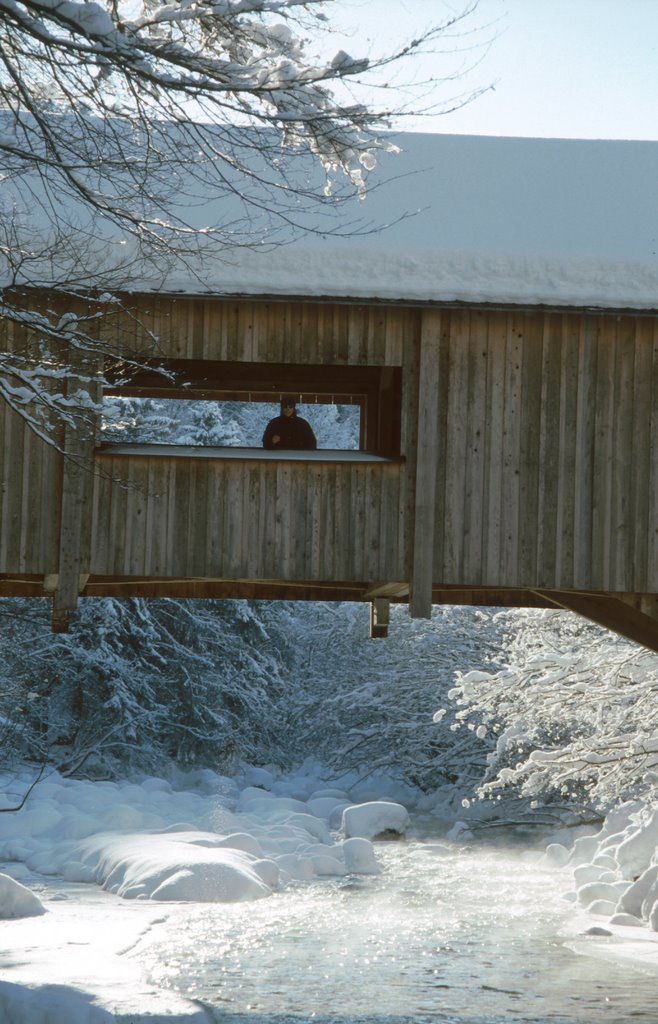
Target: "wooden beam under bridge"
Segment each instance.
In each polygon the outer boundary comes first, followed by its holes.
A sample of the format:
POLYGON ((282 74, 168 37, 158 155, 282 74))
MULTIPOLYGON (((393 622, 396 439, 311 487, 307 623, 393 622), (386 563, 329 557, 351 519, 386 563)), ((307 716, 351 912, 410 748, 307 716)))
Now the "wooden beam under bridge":
POLYGON ((553 605, 574 612, 651 650, 658 652, 658 602, 653 595, 624 595, 545 590, 536 590, 538 595, 553 605), (655 598, 652 602, 648 598, 655 598))
MULTIPOLYGON (((185 578, 103 577, 84 574, 76 579, 76 588, 83 599, 97 597, 160 599, 210 599, 282 600, 367 602, 408 603, 408 585, 402 582, 374 583, 347 581, 332 582, 185 578)), ((564 609, 576 613, 641 645, 658 652, 658 595, 647 594, 562 591, 551 590, 444 585, 432 587, 431 604, 498 608, 525 607, 564 609)), ((52 597, 59 583, 57 575, 19 574, 0 574, 0 597, 52 597)), ((376 611, 371 606, 371 624, 383 628, 386 609, 382 603, 376 611)))

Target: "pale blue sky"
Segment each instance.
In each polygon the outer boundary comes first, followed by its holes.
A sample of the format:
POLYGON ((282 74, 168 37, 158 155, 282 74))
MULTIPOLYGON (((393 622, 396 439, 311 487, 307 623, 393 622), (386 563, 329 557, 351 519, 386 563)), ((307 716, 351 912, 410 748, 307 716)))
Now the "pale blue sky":
MULTIPOLYGON (((404 122, 405 129, 455 133, 560 137, 658 139, 658 0, 480 0, 477 10, 461 27, 471 32, 446 43, 447 50, 461 49, 465 52, 438 54, 414 60, 413 73, 421 77, 429 73, 437 77, 454 74, 465 63, 481 60, 478 66, 434 95, 440 100, 496 82, 495 88, 460 111, 427 120, 404 122), (487 51, 485 40, 492 39, 487 51)), ((431 24, 463 9, 467 0, 340 0, 332 9, 332 24, 337 13, 351 34, 335 40, 355 55, 371 48, 380 52, 403 42, 431 24)))

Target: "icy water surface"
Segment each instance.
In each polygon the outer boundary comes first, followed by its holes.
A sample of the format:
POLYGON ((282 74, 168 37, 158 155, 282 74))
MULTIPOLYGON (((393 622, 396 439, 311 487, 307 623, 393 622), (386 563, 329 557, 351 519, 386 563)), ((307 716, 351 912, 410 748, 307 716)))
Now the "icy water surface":
MULTIPOLYGON (((568 1024, 658 1022, 657 972, 642 972, 617 963, 575 954, 566 945, 574 911, 562 896, 570 882, 568 874, 542 865, 537 857, 469 846, 446 854, 433 844, 409 843, 377 846, 384 871, 379 877, 356 876, 295 887, 254 904, 192 906, 177 918, 174 938, 170 927, 152 940, 146 955, 151 978, 213 1007, 217 1021, 226 1024, 321 1024, 325 1021, 342 1024, 568 1024)), ((579 943, 604 943, 610 940, 581 937, 579 943)))

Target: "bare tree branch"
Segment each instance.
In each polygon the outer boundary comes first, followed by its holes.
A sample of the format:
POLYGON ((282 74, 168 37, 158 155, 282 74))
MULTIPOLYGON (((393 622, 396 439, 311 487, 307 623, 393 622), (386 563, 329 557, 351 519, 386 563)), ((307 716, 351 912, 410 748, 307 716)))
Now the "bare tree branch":
MULTIPOLYGON (((308 232, 332 234, 377 229, 355 213, 348 227, 333 216, 336 206, 362 194, 380 153, 396 148, 383 133, 396 116, 397 89, 380 90, 387 103, 378 109, 361 99, 373 73, 398 65, 443 42, 451 47, 473 17, 478 1, 390 53, 375 58, 353 57, 341 50, 328 60, 314 56, 309 41, 331 27, 324 0, 144 0, 136 6, 110 0, 0 0, 0 313, 0 329, 8 339, 0 368, 0 395, 44 439, 54 443, 58 425, 85 423, 95 409, 94 391, 103 380, 103 361, 116 359, 116 347, 100 339, 97 320, 145 264, 162 281, 173 266, 186 265, 193 275, 207 259, 226 261, 241 247, 268 249, 308 232), (30 291, 44 288, 67 297, 85 295, 97 303, 94 313, 63 322, 55 312, 33 312, 30 291), (73 396, 62 386, 70 372, 69 352, 101 355, 95 370, 80 375, 73 396)), ((418 93, 441 83, 423 83, 418 93)))

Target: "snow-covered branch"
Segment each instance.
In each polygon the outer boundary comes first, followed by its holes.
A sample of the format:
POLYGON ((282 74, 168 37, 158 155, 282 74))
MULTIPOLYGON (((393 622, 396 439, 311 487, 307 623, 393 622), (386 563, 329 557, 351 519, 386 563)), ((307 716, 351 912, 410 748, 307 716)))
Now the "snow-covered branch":
MULTIPOLYGON (((563 612, 515 612, 520 629, 510 649, 510 663, 498 672, 469 672, 458 674, 456 686, 450 691, 455 725, 477 737, 489 763, 479 786, 480 795, 495 798, 508 792, 542 803, 582 804, 585 800, 600 811, 621 798, 636 796, 652 785, 658 766, 658 656, 563 612)), ((436 718, 444 727, 445 708, 436 718)))
MULTIPOLYGON (((448 44, 474 14, 478 0, 473 0, 464 11, 380 57, 353 57, 341 49, 330 57, 318 56, 323 36, 331 33, 331 0, 177 0, 0 0, 0 287, 6 292, 0 315, 29 328, 31 345, 0 368, 6 381, 0 394, 44 438, 52 433, 47 421, 88 415, 91 391, 83 386, 78 406, 55 387, 51 364, 39 362, 39 348, 58 332, 49 319, 32 313, 31 288, 84 296, 131 290, 144 267, 151 287, 158 287, 173 267, 184 267, 188 278, 201 280, 202 268, 246 247, 266 251, 303 233, 358 233, 383 227, 366 223, 356 211, 348 225, 334 217, 335 206, 364 195, 367 177, 381 153, 396 148, 382 133, 410 99, 395 88, 380 90, 387 104, 377 109, 363 98, 371 73, 406 61, 442 40, 448 44)), ((93 347, 94 330, 90 330, 84 344, 93 347)))

